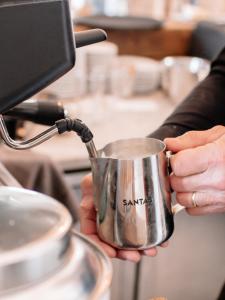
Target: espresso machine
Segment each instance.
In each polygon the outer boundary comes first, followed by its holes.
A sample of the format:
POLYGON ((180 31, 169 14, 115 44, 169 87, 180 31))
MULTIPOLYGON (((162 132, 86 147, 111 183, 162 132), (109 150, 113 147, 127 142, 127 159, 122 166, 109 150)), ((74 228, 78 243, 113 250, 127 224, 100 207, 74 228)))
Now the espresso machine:
MULTIPOLYGON (((56 125, 32 140, 20 143, 12 140, 9 136, 2 115, 12 113, 12 109, 15 115, 15 106, 28 99, 41 90, 62 76, 74 67, 76 59, 76 53, 75 49, 94 43, 100 42, 106 40, 106 34, 103 30, 97 29, 80 32, 74 34, 73 29, 70 10, 68 1, 35 1, 26 1, 16 0, 10 3, 4 0, 0 2, 0 43, 1 41, 0 64, 1 68, 0 73, 0 129, 3 140, 10 147, 17 149, 24 149, 31 148, 63 130, 74 130, 70 119, 70 128, 62 129, 63 125, 56 125)), ((43 119, 37 115, 37 107, 36 112, 29 114, 35 120, 45 119, 45 124, 52 124, 55 119, 52 119, 53 108, 45 106, 44 110, 39 109, 38 113, 44 115, 43 119)), ((83 125, 81 121, 72 121, 79 132, 83 125)), ((38 104, 26 104, 26 109, 22 109, 23 114, 38 104)), ((63 117, 58 106, 55 110, 56 115, 56 119, 63 117)), ((21 114, 21 109, 17 108, 17 114, 21 114)), ((90 137, 83 140, 89 142, 90 137)))
MULTIPOLYGON (((62 76, 75 66, 77 48, 106 40, 106 34, 103 30, 97 29, 74 33, 69 4, 68 0, 18 0, 10 1, 0 0, 0 130, 1 138, 6 145, 16 150, 30 149, 55 135, 68 131, 75 131, 86 145, 90 155, 95 154, 95 148, 92 141, 93 135, 81 120, 67 118, 66 112, 58 102, 51 102, 28 100, 35 94, 62 76), (5 121, 6 116, 27 120, 51 126, 46 130, 28 141, 17 141, 10 136, 5 121)), ((1 300, 7 300, 50 299, 66 300, 79 299, 83 300, 102 299, 109 299, 109 290, 112 273, 111 264, 105 254, 92 242, 72 229, 72 218, 67 209, 57 201, 45 195, 21 188, 0 186, 0 296, 1 300)))

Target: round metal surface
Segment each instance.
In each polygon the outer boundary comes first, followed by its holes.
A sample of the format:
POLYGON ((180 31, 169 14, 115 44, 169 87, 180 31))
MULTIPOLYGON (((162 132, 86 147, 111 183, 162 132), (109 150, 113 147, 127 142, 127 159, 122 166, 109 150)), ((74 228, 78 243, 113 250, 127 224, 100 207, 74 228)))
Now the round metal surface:
POLYGON ((0 294, 7 292, 16 288, 26 286, 51 274, 63 264, 68 254, 68 247, 70 240, 69 232, 72 222, 71 216, 64 206, 48 196, 38 193, 20 188, 4 187, 0 187, 0 294))
POLYGON ((15 290, 0 296, 1 300, 37 300, 41 299, 50 300, 73 300, 77 299, 82 300, 104 300, 109 299, 109 290, 112 277, 112 267, 108 257, 92 242, 81 234, 72 231, 71 236, 71 241, 67 258, 64 262, 63 266, 56 272, 47 278, 25 288, 15 290))

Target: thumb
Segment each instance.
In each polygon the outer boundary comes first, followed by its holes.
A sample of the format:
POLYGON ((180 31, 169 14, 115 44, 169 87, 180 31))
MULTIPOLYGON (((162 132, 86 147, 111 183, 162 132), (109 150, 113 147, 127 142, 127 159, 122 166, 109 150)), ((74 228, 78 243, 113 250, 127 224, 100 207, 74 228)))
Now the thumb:
POLYGON ((92 194, 93 190, 93 184, 92 175, 91 173, 87 175, 82 179, 81 184, 81 188, 82 196, 83 196, 87 195, 92 194))
POLYGON ((166 138, 164 141, 168 149, 174 152, 176 152, 187 149, 196 147, 201 146, 214 141, 221 137, 221 136, 225 134, 225 127, 223 126, 216 126, 208 130, 200 131, 190 131, 176 138, 166 138))

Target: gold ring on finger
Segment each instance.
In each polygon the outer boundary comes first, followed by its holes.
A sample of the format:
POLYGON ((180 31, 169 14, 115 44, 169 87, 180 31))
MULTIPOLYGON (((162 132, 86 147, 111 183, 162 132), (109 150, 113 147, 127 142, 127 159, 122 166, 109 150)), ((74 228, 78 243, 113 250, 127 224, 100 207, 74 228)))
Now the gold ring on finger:
POLYGON ((196 201, 196 192, 193 192, 191 198, 193 208, 194 207, 198 207, 198 205, 196 201))

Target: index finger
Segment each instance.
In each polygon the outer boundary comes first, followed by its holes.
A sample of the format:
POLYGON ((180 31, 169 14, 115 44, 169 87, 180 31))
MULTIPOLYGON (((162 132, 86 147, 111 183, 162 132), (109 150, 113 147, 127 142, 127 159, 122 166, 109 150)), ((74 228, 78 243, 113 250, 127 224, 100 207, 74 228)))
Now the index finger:
POLYGON ((207 144, 207 145, 181 151, 171 157, 171 166, 174 174, 179 177, 182 176, 188 176, 196 174, 201 173, 208 169, 209 166, 214 160, 217 156, 216 152, 217 152, 216 144, 212 143, 207 144))
POLYGON ((207 144, 212 142, 219 138, 223 135, 225 134, 225 127, 220 125, 207 130, 201 131, 191 131, 187 132, 184 134, 175 138, 167 138, 163 141, 166 143, 168 150, 175 152, 181 151, 186 149, 193 148, 207 144))

